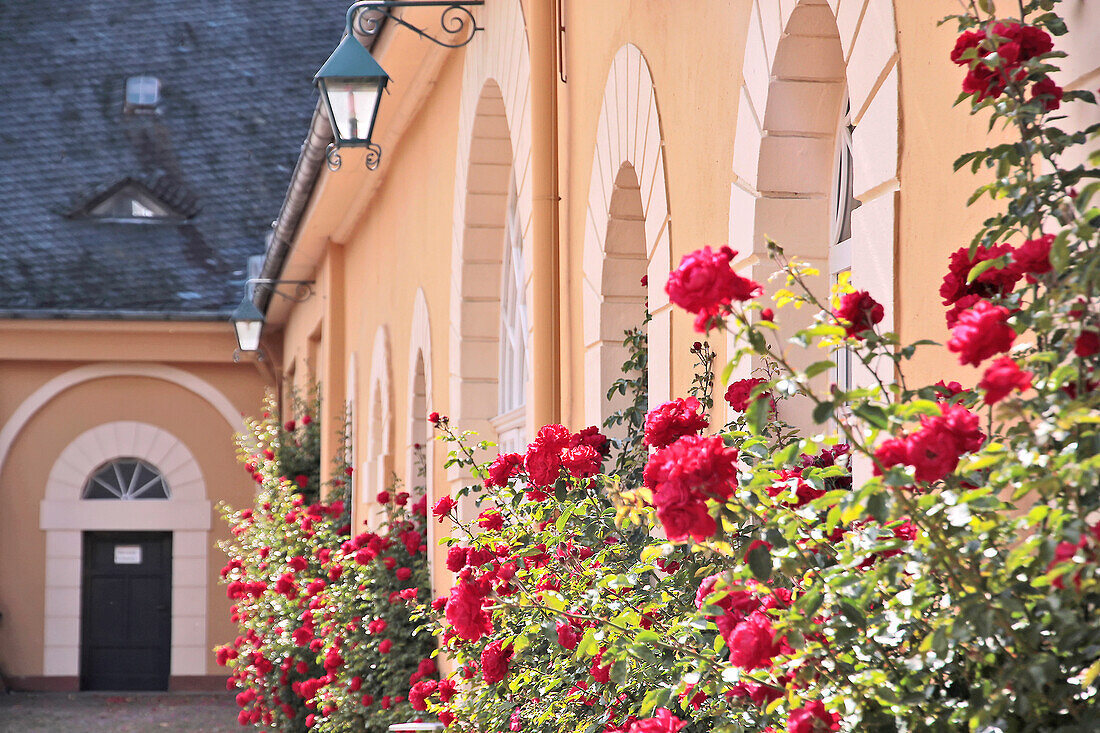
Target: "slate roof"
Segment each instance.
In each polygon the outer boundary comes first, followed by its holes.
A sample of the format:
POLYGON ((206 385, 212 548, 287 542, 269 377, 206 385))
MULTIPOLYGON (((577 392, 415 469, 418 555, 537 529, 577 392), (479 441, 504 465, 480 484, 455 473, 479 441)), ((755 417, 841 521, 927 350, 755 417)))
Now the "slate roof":
POLYGON ((242 298, 248 256, 262 254, 316 104, 311 78, 340 40, 347 2, 336 0, 94 0, 59 5, 22 1, 0 3, 0 317, 165 317, 202 319, 227 316, 242 298), (178 216, 155 223, 112 223, 85 217, 88 207, 125 184, 153 194, 178 216), (156 114, 123 113, 127 77, 159 77, 161 102, 156 114))

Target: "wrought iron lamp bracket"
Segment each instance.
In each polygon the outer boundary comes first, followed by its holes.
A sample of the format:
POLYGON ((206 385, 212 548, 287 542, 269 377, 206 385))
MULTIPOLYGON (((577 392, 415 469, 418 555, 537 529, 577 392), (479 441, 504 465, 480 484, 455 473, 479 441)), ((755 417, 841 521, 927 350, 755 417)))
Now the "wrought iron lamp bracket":
POLYGON ((309 299, 314 293, 313 287, 315 280, 284 280, 261 278, 251 278, 245 283, 249 286, 257 287, 261 286, 265 287, 273 294, 296 303, 300 303, 309 299), (294 285, 294 290, 292 294, 284 293, 276 288, 280 285, 294 285))
POLYGON ((361 0, 351 5, 347 11, 346 26, 348 34, 356 30, 362 35, 370 36, 378 32, 381 18, 386 18, 414 32, 423 38, 445 48, 459 48, 469 44, 477 31, 484 29, 477 24, 470 7, 485 5, 483 0, 361 0), (438 37, 408 22, 392 11, 398 8, 411 8, 430 7, 442 8, 439 24, 442 35, 438 37))

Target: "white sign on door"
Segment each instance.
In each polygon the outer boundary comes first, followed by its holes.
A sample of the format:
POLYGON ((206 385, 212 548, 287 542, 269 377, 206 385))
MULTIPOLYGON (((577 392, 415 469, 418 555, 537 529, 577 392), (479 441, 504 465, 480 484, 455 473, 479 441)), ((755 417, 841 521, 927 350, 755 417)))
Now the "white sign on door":
POLYGON ((140 545, 116 545, 114 548, 114 564, 142 564, 142 549, 140 545))

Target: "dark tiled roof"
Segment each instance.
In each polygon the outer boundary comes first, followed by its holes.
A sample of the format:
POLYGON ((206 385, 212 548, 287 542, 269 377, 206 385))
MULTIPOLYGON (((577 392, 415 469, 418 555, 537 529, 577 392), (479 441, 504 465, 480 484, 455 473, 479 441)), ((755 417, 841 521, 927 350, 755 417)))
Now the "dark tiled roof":
POLYGON ((262 253, 317 101, 310 79, 340 40, 346 3, 341 0, 89 0, 61 5, 20 1, 0 4, 0 314, 59 316, 67 312, 208 317, 227 314, 241 301, 247 257, 262 253), (158 223, 105 223, 79 214, 125 181, 138 186, 181 215, 158 223), (123 114, 127 77, 156 76, 161 84, 159 114, 123 114))

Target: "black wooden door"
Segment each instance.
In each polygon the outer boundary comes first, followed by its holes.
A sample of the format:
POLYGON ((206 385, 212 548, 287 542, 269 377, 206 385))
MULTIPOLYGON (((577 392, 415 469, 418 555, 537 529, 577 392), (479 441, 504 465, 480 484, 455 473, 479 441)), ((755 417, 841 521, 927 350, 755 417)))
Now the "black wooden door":
POLYGON ((83 559, 81 653, 81 688, 87 690, 167 690, 170 665, 171 638, 171 584, 172 534, 167 532, 84 532, 83 559))

